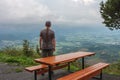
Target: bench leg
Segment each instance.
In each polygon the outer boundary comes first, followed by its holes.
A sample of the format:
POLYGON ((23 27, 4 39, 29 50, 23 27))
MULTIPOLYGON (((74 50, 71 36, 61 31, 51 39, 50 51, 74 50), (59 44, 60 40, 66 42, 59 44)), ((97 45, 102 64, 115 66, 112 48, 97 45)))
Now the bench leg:
POLYGON ((82 69, 84 69, 84 64, 85 64, 84 60, 84 56, 82 59, 82 69))
POLYGON ((100 77, 92 77, 98 80, 102 80, 103 75, 102 72, 102 70, 99 76, 100 77))
POLYGON ((100 80, 102 80, 102 72, 101 70, 100 76, 100 80))
POLYGON ((68 62, 68 72, 70 72, 70 62, 68 62))
POLYGON ((34 71, 34 80, 37 80, 37 71, 34 71))

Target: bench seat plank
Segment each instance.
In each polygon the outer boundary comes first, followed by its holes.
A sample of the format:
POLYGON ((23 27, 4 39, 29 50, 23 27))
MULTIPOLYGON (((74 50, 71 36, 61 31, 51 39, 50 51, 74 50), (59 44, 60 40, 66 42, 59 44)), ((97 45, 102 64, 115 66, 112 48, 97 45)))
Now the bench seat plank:
MULTIPOLYGON (((25 70, 30 72, 37 71, 38 74, 43 73, 48 71, 48 66, 46 65, 38 65, 36 66, 26 67, 25 70), (41 70, 40 71, 40 69, 41 69, 41 70)), ((69 65, 67 64, 61 64, 63 65, 59 65, 53 66, 52 70, 55 70, 63 68, 69 65)))
POLYGON ((107 67, 108 66, 110 65, 106 63, 99 63, 94 65, 81 70, 68 75, 60 78, 56 80, 88 80, 93 77, 101 73, 102 69, 107 67))
POLYGON ((38 70, 43 69, 44 69, 48 67, 47 65, 39 65, 35 66, 27 67, 24 69, 28 71, 31 72, 38 70))

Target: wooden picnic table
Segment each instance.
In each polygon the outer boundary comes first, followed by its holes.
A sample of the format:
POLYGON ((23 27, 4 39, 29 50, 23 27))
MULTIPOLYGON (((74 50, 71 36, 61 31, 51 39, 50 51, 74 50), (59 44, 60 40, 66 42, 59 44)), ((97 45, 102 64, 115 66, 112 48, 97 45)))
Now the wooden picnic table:
MULTIPOLYGON (((51 78, 52 75, 51 72, 52 74, 52 66, 63 63, 68 63, 72 61, 76 60, 80 58, 82 58, 82 67, 84 70, 84 58, 88 56, 91 56, 95 54, 94 52, 72 52, 74 53, 69 53, 60 55, 54 56, 43 58, 39 58, 34 60, 37 62, 43 64, 48 65, 48 70, 49 68, 48 72, 49 76, 49 80, 52 80, 52 76, 51 78)), ((68 65, 69 67, 71 66, 69 65, 68 65)))

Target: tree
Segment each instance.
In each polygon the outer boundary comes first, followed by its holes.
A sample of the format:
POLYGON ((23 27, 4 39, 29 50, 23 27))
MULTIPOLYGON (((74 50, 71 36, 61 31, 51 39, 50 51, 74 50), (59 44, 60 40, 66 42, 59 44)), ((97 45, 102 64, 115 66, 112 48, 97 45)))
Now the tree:
POLYGON ((24 55, 30 57, 28 56, 32 56, 34 51, 33 48, 30 47, 29 44, 28 40, 23 40, 23 51, 24 55))
POLYGON ((100 4, 100 12, 103 19, 104 19, 103 24, 107 25, 105 26, 107 27, 111 30, 118 29, 120 29, 120 0, 107 0, 104 4, 103 0, 100 4))
POLYGON ((40 53, 41 55, 38 45, 36 45, 36 52, 39 53, 37 54, 41 56, 40 53))

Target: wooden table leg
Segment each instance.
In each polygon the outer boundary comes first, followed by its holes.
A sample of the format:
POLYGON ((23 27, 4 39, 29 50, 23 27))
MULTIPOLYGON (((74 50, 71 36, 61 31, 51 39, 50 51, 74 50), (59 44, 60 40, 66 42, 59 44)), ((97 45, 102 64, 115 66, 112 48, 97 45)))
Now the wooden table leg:
POLYGON ((52 66, 49 65, 48 67, 49 69, 48 73, 49 77, 49 80, 52 80, 52 66))

